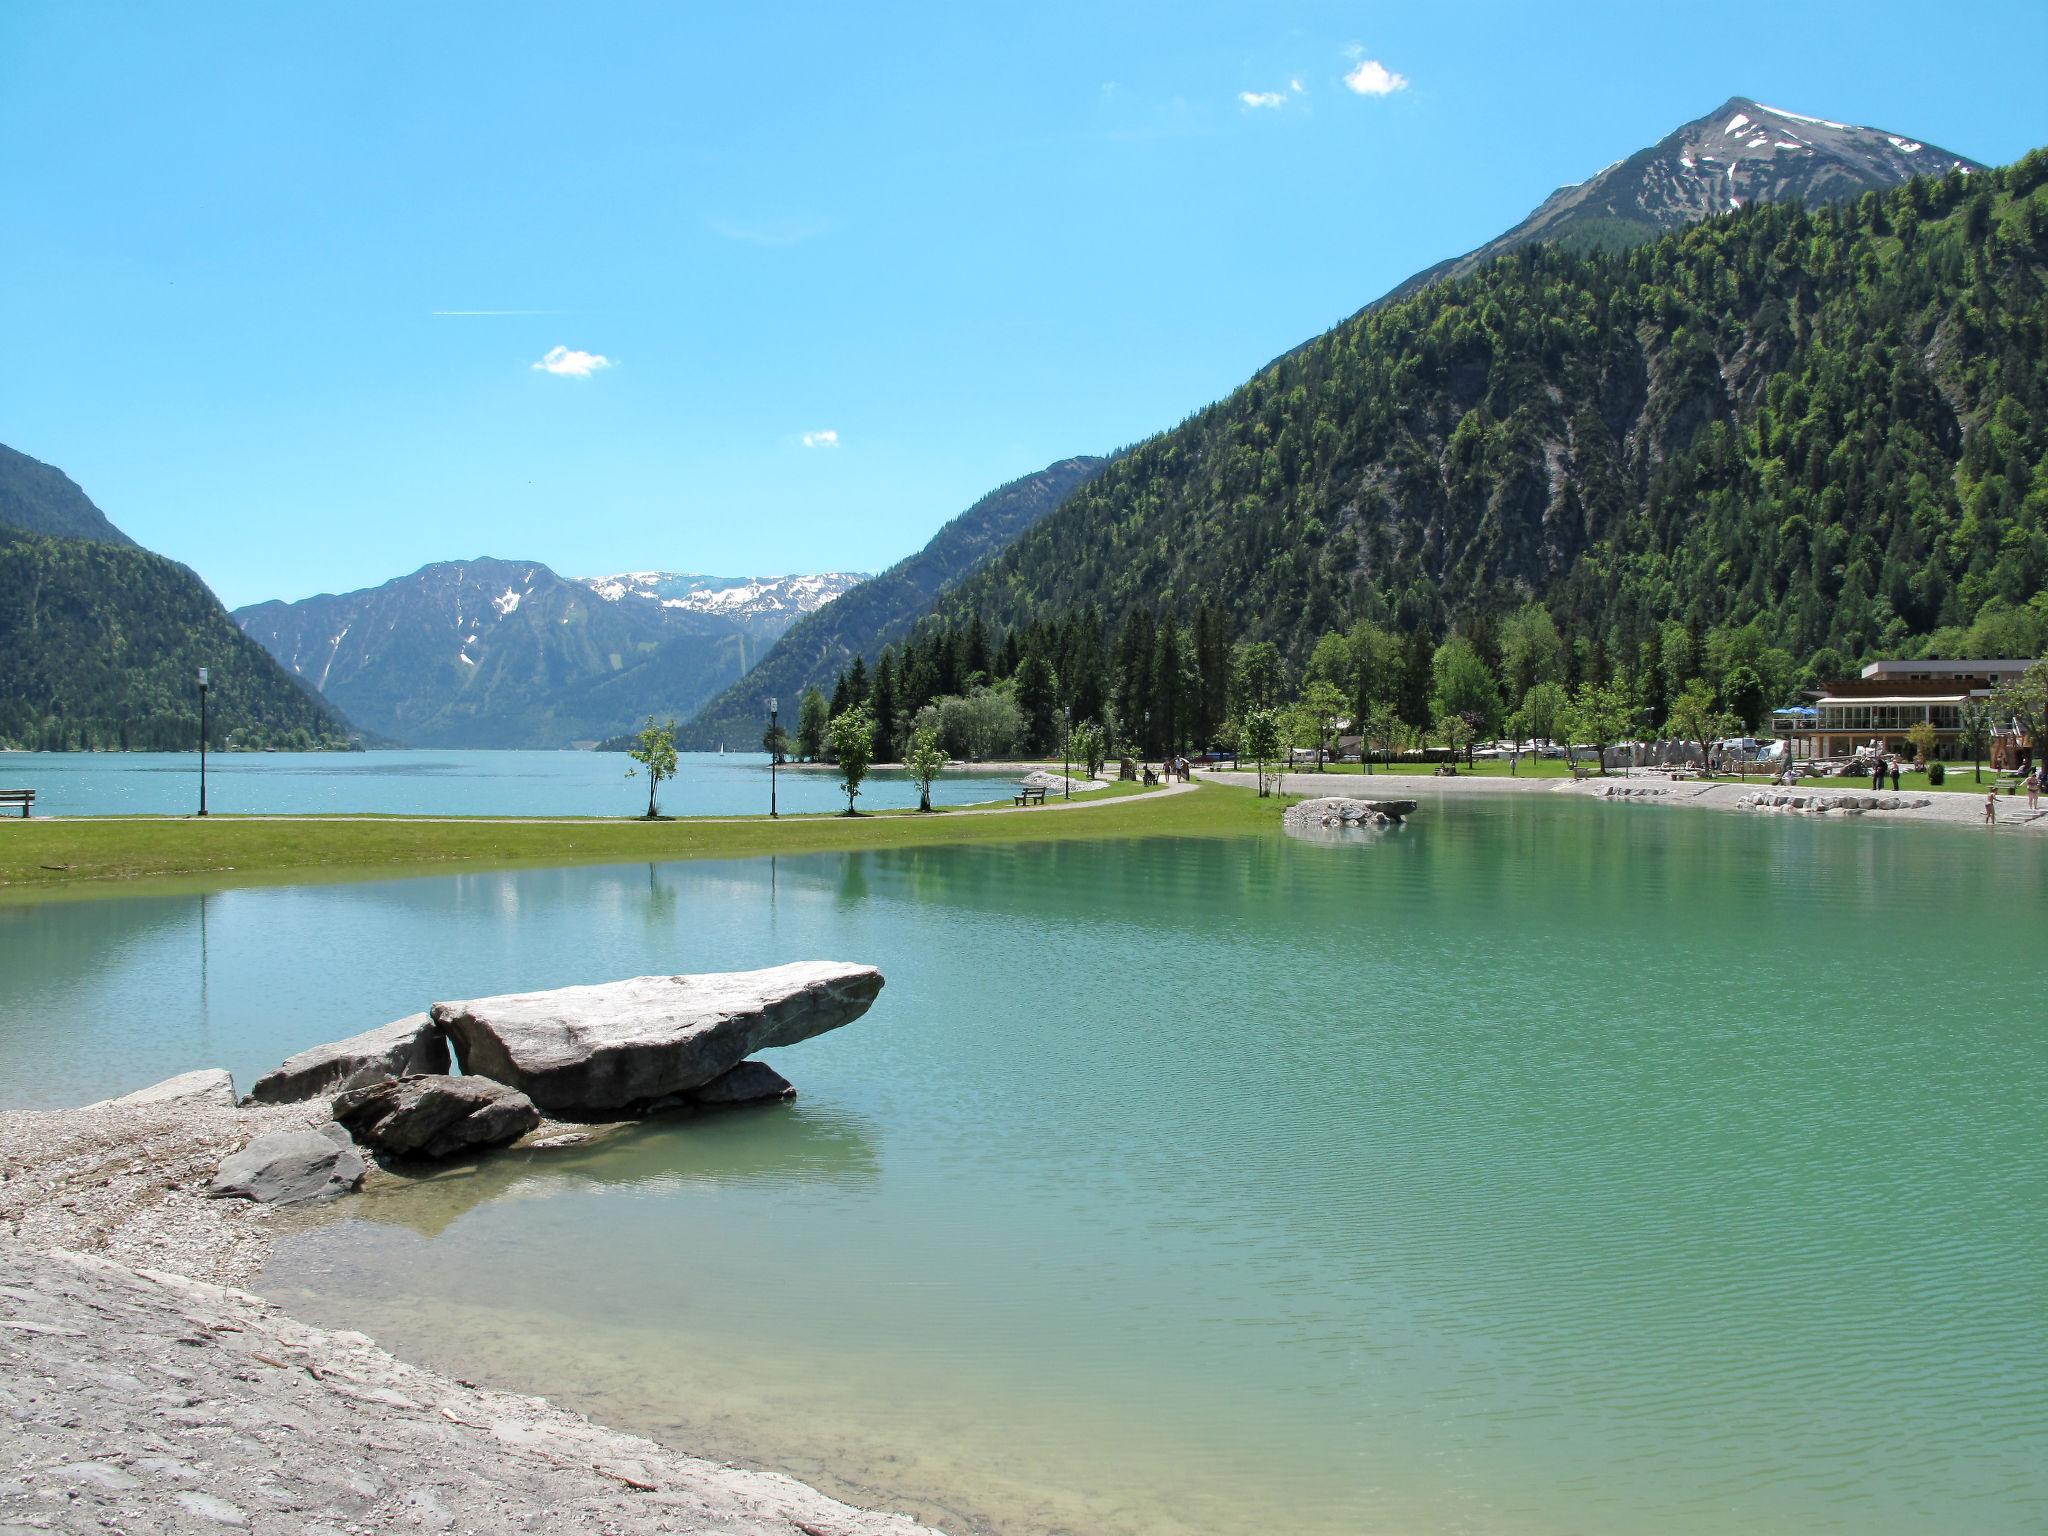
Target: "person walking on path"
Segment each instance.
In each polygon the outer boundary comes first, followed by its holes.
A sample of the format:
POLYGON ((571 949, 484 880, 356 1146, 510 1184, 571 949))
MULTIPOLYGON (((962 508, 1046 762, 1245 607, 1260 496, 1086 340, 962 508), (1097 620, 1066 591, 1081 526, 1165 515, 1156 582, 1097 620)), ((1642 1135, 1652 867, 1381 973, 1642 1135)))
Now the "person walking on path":
POLYGON ((1884 787, 1884 765, 1881 757, 1876 760, 1873 772, 1872 789, 1881 791, 1884 787))

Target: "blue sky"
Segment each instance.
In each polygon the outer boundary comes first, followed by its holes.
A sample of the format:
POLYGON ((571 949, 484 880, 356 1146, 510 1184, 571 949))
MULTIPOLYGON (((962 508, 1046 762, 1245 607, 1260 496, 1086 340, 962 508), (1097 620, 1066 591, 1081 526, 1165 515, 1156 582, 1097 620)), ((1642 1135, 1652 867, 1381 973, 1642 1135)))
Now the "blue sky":
POLYGON ((1995 163, 2048 140, 2048 6, 1520 4, 763 5, 274 4, 132 5, 6 0, 0 8, 0 309, 11 363, 0 375, 0 440, 65 469, 138 540, 193 564, 230 604, 373 584, 433 560, 495 553, 584 575, 642 566, 738 573, 884 566, 991 487, 1063 455, 1105 451, 1170 425, 1422 266, 1481 243, 1543 198, 1739 93, 1809 114, 1884 126, 1995 163))

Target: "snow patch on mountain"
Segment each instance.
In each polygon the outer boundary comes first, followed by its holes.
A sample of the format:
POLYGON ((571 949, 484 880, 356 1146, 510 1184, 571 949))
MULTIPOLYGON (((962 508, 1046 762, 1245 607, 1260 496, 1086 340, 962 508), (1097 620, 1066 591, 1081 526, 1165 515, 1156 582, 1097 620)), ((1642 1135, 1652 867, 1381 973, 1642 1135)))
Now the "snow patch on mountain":
POLYGON ((635 571, 581 579, 582 583, 606 602, 620 602, 630 597, 656 601, 666 608, 739 619, 773 615, 801 616, 815 611, 867 577, 863 574, 844 572, 807 573, 770 577, 720 577, 688 572, 635 571))

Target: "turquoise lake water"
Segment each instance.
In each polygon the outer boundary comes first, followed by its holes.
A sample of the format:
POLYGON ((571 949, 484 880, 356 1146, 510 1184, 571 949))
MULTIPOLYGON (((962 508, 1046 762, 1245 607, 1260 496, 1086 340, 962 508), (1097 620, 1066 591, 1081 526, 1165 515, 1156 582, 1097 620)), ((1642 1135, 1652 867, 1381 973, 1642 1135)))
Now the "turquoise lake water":
MULTIPOLYGON (((646 810, 646 780, 625 778, 630 762, 622 753, 400 750, 353 753, 210 753, 206 764, 209 814, 333 814, 548 816, 636 816, 646 810)), ((36 815, 191 814, 198 805, 197 753, 8 753, 0 754, 0 788, 34 788, 36 815)), ((677 777, 661 786, 660 809, 670 815, 755 815, 768 811, 770 790, 767 754, 682 754, 677 777)), ((844 810, 846 800, 831 770, 786 766, 775 775, 778 808, 786 813, 844 810)), ((943 773, 933 786, 934 804, 963 805, 1006 796, 1019 775, 963 769, 943 773)), ((917 804, 916 786, 899 771, 877 770, 862 788, 862 809, 900 808, 917 804)))
POLYGON ((2048 844, 1939 828, 1803 822, 1526 796, 1430 804, 1402 831, 1335 847, 1264 837, 960 849, 471 875, 0 908, 0 1103, 69 1103, 215 1062, 246 1080, 287 1052, 457 995, 816 957, 877 962, 889 984, 866 1019, 771 1058, 802 1090, 795 1105, 650 1124, 586 1148, 507 1156, 353 1203, 282 1242, 259 1287, 312 1319, 362 1328, 401 1352, 696 1449, 789 1471, 855 1500, 914 1510, 959 1533, 2032 1532, 2048 1527, 2048 1047, 2039 998, 2048 844))

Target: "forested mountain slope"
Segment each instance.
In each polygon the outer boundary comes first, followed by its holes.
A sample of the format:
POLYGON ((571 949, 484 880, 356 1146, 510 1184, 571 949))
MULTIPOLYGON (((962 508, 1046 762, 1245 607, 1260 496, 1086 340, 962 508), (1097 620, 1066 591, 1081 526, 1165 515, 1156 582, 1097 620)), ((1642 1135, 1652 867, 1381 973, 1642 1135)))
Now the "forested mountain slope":
POLYGON ((342 746, 348 741, 348 723, 283 672, 259 645, 242 633, 208 587, 187 567, 129 544, 76 538, 46 538, 0 526, 0 745, 57 750, 83 747, 194 750, 198 741, 197 668, 210 671, 209 738, 215 746, 342 746))
POLYGON ((900 640, 947 586, 987 564, 1100 470, 1105 460, 1084 456, 1062 460, 996 489, 947 523, 920 551, 845 592, 825 607, 796 622, 751 672, 706 704, 684 733, 688 744, 704 748, 721 742, 752 747, 759 741, 766 722, 765 698, 776 696, 793 720, 799 696, 807 686, 831 687, 835 675, 857 656, 873 657, 900 640))
POLYGON ((1749 207, 1619 254, 1528 245, 1472 274, 1364 312, 1273 364, 1228 398, 1125 454, 937 606, 941 618, 1014 626, 1099 605, 1111 624, 1134 609, 1190 614, 1210 600, 1225 605, 1235 634, 1274 641, 1298 664, 1318 635, 1362 617, 1441 632, 1540 598, 1571 642, 1628 664, 1666 619, 1704 630, 1753 620, 1801 659, 1827 646, 1849 657, 1904 652, 1992 613, 2033 612, 2048 623, 2048 331, 2043 300, 2048 248, 2048 153, 2005 170, 1921 180, 1838 207, 1749 207))
POLYGON ((0 526, 42 536, 90 539, 135 548, 134 540, 117 528, 75 482, 59 469, 0 444, 0 526))

